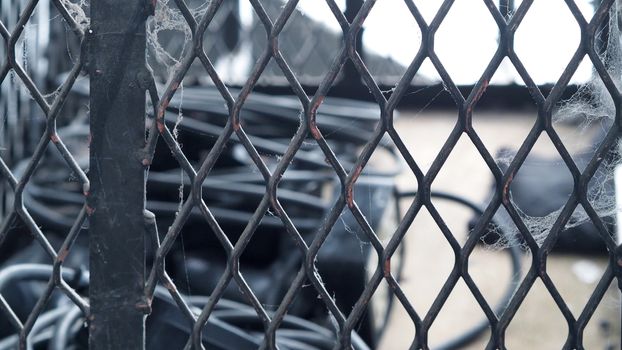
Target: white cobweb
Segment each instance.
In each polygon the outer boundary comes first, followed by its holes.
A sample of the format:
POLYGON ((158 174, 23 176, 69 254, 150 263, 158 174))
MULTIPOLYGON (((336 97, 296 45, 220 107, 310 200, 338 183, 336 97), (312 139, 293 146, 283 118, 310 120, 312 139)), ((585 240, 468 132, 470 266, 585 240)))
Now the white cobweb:
MULTIPOLYGON (((192 33, 191 29, 179 8, 175 5, 173 0, 157 0, 155 14, 147 19, 146 25, 147 37, 147 55, 148 63, 156 74, 156 78, 166 82, 189 49, 192 44, 192 33)), ((65 7, 70 16, 75 20, 83 31, 91 24, 88 15, 89 0, 60 0, 61 4, 65 7)), ((210 2, 209 0, 186 1, 193 17, 198 22, 207 9, 210 2)))
MULTIPOLYGON (((147 28, 148 62, 155 73, 165 80, 168 80, 181 61, 192 43, 192 31, 186 20, 179 9, 175 4, 171 4, 171 0, 159 0, 157 3, 154 16, 149 17, 146 24, 147 28)), ((210 1, 204 0, 195 7, 189 10, 197 23, 207 9, 210 1)))
POLYGON ((60 2, 67 10, 69 14, 75 21, 79 25, 82 30, 86 30, 86 29, 90 24, 90 19, 87 15, 88 0, 60 0, 60 2))
MULTIPOLYGON (((581 133, 581 137, 589 137, 588 132, 590 128, 599 125, 611 125, 616 115, 616 111, 613 99, 596 71, 594 71, 590 80, 580 86, 575 94, 570 98, 559 103, 553 114, 553 120, 554 124, 565 123, 571 123, 577 127, 581 133)), ((613 150, 604 159, 588 187, 587 196, 590 203, 600 218, 606 223, 612 222, 616 214, 616 202, 612 184, 615 167, 621 162, 619 139, 613 150)), ((617 0, 610 11, 608 37, 605 51, 600 56, 607 70, 618 90, 622 87, 622 48, 620 26, 620 7, 622 1, 617 0)), ((552 227, 557 220, 563 208, 562 207, 543 216, 530 216, 524 212, 529 208, 522 208, 512 200, 513 204, 525 225, 537 243, 541 245, 548 236, 552 227)), ((522 240, 519 230, 507 215, 495 215, 496 222, 504 232, 496 243, 491 247, 500 249, 517 245, 526 247, 522 240)), ((566 230, 591 221, 583 207, 579 205, 565 226, 566 230)), ((513 157, 496 159, 501 165, 508 165, 513 157)), ((597 140, 586 153, 591 155, 599 145, 601 140, 597 140)), ((498 229, 496 234, 502 234, 498 229)))

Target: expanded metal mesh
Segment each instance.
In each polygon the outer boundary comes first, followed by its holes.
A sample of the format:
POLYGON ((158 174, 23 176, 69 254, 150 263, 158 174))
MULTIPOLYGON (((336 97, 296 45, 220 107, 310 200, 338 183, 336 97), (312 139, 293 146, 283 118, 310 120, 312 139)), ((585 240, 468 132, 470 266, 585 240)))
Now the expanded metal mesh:
MULTIPOLYGON (((85 209, 81 211, 60 247, 54 248, 26 207, 25 188, 33 177, 39 164, 43 162, 44 156, 49 145, 53 144, 64 160, 66 165, 75 174, 86 192, 89 187, 89 182, 85 173, 77 163, 57 133, 56 122, 71 89, 82 70, 86 56, 80 54, 74 63, 71 71, 59 88, 58 93, 46 97, 41 91, 45 78, 45 68, 24 67, 26 53, 18 50, 25 45, 18 45, 24 38, 26 32, 33 29, 29 24, 47 23, 47 16, 42 19, 32 15, 48 9, 37 9, 37 5, 46 6, 48 1, 13 2, 3 3, 3 20, 6 13, 8 19, 18 19, 0 22, 0 35, 3 40, 3 55, 0 70, 0 81, 3 87, 3 100, 10 102, 10 96, 4 95, 8 87, 13 87, 13 93, 21 93, 22 89, 29 94, 28 100, 34 100, 34 110, 30 109, 29 116, 20 115, 25 126, 21 135, 33 135, 41 125, 45 129, 38 134, 36 145, 32 149, 23 152, 20 156, 31 156, 24 168, 12 172, 9 166, 17 160, 3 151, 0 161, 0 168, 4 183, 9 185, 13 193, 12 208, 3 219, 0 231, 0 245, 5 242, 8 235, 21 234, 30 234, 39 243, 52 265, 51 271, 39 271, 40 279, 49 281, 36 305, 25 320, 21 320, 14 311, 17 305, 9 305, 4 296, 0 295, 0 309, 4 316, 19 335, 19 348, 26 349, 29 343, 29 335, 33 329, 37 320, 55 291, 61 291, 86 315, 90 314, 87 300, 76 292, 67 282, 72 276, 62 269, 62 264, 87 217, 85 209), (19 17, 11 16, 5 10, 13 11, 19 10, 19 17), (14 231, 15 225, 27 227, 26 231, 14 231), (19 80, 21 85, 18 89, 13 82, 19 80), (38 121, 37 115, 45 116, 38 121)), ((54 5, 73 31, 74 35, 84 44, 84 33, 65 8, 57 0, 54 5)), ((5 278, 3 283, 16 283, 23 277, 19 270, 4 269, 2 273, 5 278)), ((25 139, 11 139, 11 148, 26 144, 25 139)), ((34 50, 30 54, 37 55, 34 50)), ((28 40, 27 46, 32 43, 28 40)))
MULTIPOLYGON (((308 95, 282 53, 279 43, 287 39, 281 35, 299 2, 294 0, 286 1, 276 17, 269 16, 260 0, 250 1, 268 39, 247 80, 236 95, 222 81, 208 55, 202 39, 228 1, 212 0, 202 18, 194 19, 184 0, 175 0, 192 31, 194 41, 160 94, 152 83, 148 89, 155 116, 146 144, 145 166, 150 165, 158 138, 163 140, 192 184, 192 190, 158 247, 144 290, 147 300, 152 300, 157 284, 164 285, 193 326, 189 347, 200 349, 204 327, 230 282, 237 285, 264 325, 264 348, 276 348, 276 333, 294 300, 305 284, 315 289, 337 325, 338 341, 335 348, 351 348, 353 331, 363 316, 370 300, 383 280, 411 318, 416 330, 412 348, 429 349, 427 333, 459 280, 465 282, 490 324, 489 349, 505 348, 505 331, 535 282, 541 280, 567 322, 568 334, 564 349, 583 348, 583 331, 613 280, 622 278, 622 255, 587 196, 588 184, 606 156, 616 145, 620 133, 621 95, 595 48, 597 31, 605 24, 614 0, 602 1, 588 23, 573 0, 565 2, 581 30, 581 42, 562 75, 546 97, 536 85, 514 50, 512 38, 534 1, 523 0, 511 16, 502 14, 493 0, 482 0, 499 28, 499 47, 469 95, 462 94, 434 51, 434 36, 454 1, 443 2, 433 20, 427 23, 412 0, 404 1, 422 33, 421 47, 391 94, 381 91, 356 48, 357 35, 376 1, 367 0, 350 24, 334 0, 325 0, 343 31, 341 46, 332 55, 329 68, 313 95, 308 95), (507 169, 502 171, 472 125, 472 114, 496 70, 505 58, 509 59, 524 82, 538 111, 537 120, 507 169), (604 139, 583 171, 579 170, 552 124, 552 112, 584 56, 589 59, 615 102, 616 116, 604 139), (426 173, 422 171, 396 129, 392 116, 425 59, 433 64, 458 109, 457 123, 426 173), (471 141, 494 176, 495 194, 465 244, 460 245, 431 200, 431 185, 463 133, 471 141), (535 241, 510 198, 510 184, 539 137, 549 137, 575 180, 574 189, 542 245, 535 241), (598 230, 609 254, 609 266, 581 312, 576 318, 546 271, 547 256, 577 206, 583 207, 598 230), (384 136, 390 138, 417 179, 417 195, 387 244, 382 243, 357 204, 353 188, 384 136), (427 313, 416 310, 396 279, 390 262, 422 207, 431 214, 456 255, 453 269, 427 313), (519 230, 533 257, 530 267, 507 307, 498 315, 469 273, 469 257, 495 213, 503 206, 519 230), (316 124, 317 112, 347 61, 351 62, 380 108, 379 123, 353 166, 345 168, 316 124), (166 108, 177 93, 189 68, 198 61, 220 93, 229 115, 225 126, 199 167, 193 166, 164 120, 166 108), (300 125, 275 169, 269 169, 245 130, 240 112, 271 61, 277 65, 300 102, 300 125), (204 201, 203 185, 228 141, 236 136, 265 182, 265 193, 238 240, 232 242, 204 201), (164 263, 191 212, 197 209, 220 242, 227 257, 228 267, 199 315, 194 315, 164 268, 164 263), (378 256, 378 263, 366 287, 352 310, 341 310, 317 273, 315 258, 344 209, 351 212, 378 256), (285 296, 274 313, 266 310, 240 272, 240 259, 262 219, 269 212, 278 217, 305 259, 285 296), (308 244, 279 201, 280 181, 303 144, 309 140, 317 144, 340 183, 340 195, 308 244)), ((22 9, 17 23, 0 23, 0 31, 6 52, 1 59, 0 81, 19 80, 27 90, 46 120, 45 129, 26 166, 17 174, 11 171, 4 154, 0 161, 0 172, 14 192, 13 208, 4 219, 0 231, 0 246, 17 222, 21 222, 39 243, 53 264, 53 269, 42 297, 24 322, 16 316, 11 305, 0 295, 0 309, 19 333, 19 348, 26 349, 36 321, 54 292, 60 290, 80 309, 87 321, 91 319, 88 301, 66 282, 74 277, 61 267, 91 212, 84 206, 61 246, 55 250, 28 211, 24 191, 35 174, 49 146, 55 146, 87 196, 90 182, 57 133, 56 122, 70 91, 84 67, 86 55, 75 56, 72 68, 56 94, 44 97, 37 82, 18 59, 17 44, 40 1, 32 0, 22 9)), ((84 49, 88 41, 80 24, 76 23, 61 0, 52 2, 84 49)))

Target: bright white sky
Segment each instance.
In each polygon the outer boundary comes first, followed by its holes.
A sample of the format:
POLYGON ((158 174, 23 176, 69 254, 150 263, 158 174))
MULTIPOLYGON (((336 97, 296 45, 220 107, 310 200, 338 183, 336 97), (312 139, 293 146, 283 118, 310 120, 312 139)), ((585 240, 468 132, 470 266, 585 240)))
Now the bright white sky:
MULTIPOLYGON (((556 82, 580 42, 580 30, 578 25, 563 0, 535 0, 515 35, 515 49, 519 57, 537 84, 556 82)), ((481 0, 456 0, 439 29, 435 38, 435 51, 456 84, 471 84, 477 81, 496 50, 498 29, 492 17, 481 0)), ((389 57, 406 66, 410 63, 416 53, 421 41, 421 35, 415 20, 402 0, 378 0, 366 21, 363 41, 367 49, 383 56, 389 57)), ((306 15, 325 24, 336 31, 341 30, 324 0, 302 0, 298 8, 306 15)), ((511 64, 504 61, 492 79, 492 83, 503 84, 522 81, 511 64)), ((442 1, 438 0, 420 0, 415 2, 429 24, 442 1)), ((591 65, 585 58, 571 81, 579 83, 586 81, 591 76, 591 65)), ((419 73, 427 78, 435 79, 439 76, 430 62, 426 60, 419 73)), ((576 0, 577 4, 588 21, 594 12, 589 0, 576 0)), ((336 1, 341 7, 345 7, 345 0, 336 1)), ((516 0, 516 6, 520 5, 520 0, 516 0)))

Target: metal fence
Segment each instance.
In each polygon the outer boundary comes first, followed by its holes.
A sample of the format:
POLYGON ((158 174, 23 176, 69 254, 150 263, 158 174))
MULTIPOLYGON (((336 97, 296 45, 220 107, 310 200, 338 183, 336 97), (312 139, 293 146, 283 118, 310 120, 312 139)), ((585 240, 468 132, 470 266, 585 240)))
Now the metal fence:
MULTIPOLYGON (((368 303, 383 280, 413 321, 416 331, 411 348, 427 350, 429 330, 459 279, 466 283, 485 315, 491 332, 488 349, 505 348, 505 331, 536 280, 541 280, 568 323, 566 349, 583 349, 583 331, 612 281, 622 278, 622 253, 587 197, 588 184, 607 155, 616 147, 620 131, 622 96, 595 47, 597 31, 605 25, 614 0, 601 1, 589 23, 572 0, 565 3, 581 29, 581 44, 547 97, 533 81, 513 49, 513 36, 533 1, 523 0, 511 15, 507 10, 509 3, 483 0, 499 29, 499 48, 469 95, 462 95, 434 51, 434 35, 454 1, 444 0, 432 22, 426 22, 412 0, 404 1, 423 34, 420 50, 391 93, 382 92, 357 50, 357 40, 363 23, 376 1, 365 1, 348 20, 334 0, 325 1, 343 30, 343 39, 313 95, 308 95, 281 52, 282 33, 299 1, 285 1, 277 17, 270 17, 259 0, 250 1, 268 39, 240 91, 225 86, 205 51, 204 40, 211 22, 230 1, 212 0, 200 18, 194 17, 184 0, 174 0, 192 32, 192 44, 160 92, 151 71, 146 68, 145 22, 154 12, 155 1, 131 0, 91 1, 89 26, 76 22, 65 1, 55 0, 51 2, 80 43, 80 51, 56 93, 45 97, 33 72, 20 62, 17 46, 40 0, 31 0, 21 9, 17 23, 0 22, 0 32, 5 50, 0 62, 0 82, 23 83, 45 119, 45 128, 27 163, 18 172, 6 158, 0 159, 3 181, 12 188, 12 207, 0 227, 0 246, 12 235, 30 233, 42 248, 52 267, 35 269, 39 279, 47 281, 42 295, 25 320, 16 315, 16 308, 0 294, 0 310, 19 335, 15 347, 28 350, 47 303, 60 291, 72 301, 88 324, 90 349, 139 349, 145 347, 145 317, 148 321, 159 286, 164 286, 192 329, 186 348, 202 349, 205 333, 217 331, 209 322, 229 284, 233 282, 251 305, 264 333, 261 348, 277 348, 277 333, 286 321, 288 312, 305 285, 311 285, 327 309, 336 326, 335 348, 360 348, 355 331, 368 310, 368 303), (536 121, 508 168, 503 172, 472 126, 472 115, 498 65, 508 57, 525 83, 539 114, 536 121), (425 58, 432 62, 458 109, 457 123, 427 173, 422 172, 394 126, 395 110, 425 58), (616 104, 615 120, 603 141, 583 171, 578 168, 552 125, 552 112, 583 57, 589 58, 616 104), (431 185, 461 136, 467 135, 491 171, 496 182, 494 195, 465 244, 460 245, 431 201, 431 185), (549 136, 574 179, 574 189, 543 244, 536 243, 510 199, 509 186, 540 135, 549 136), (583 207, 598 230, 609 254, 609 266, 581 313, 575 317, 547 273, 547 256, 577 206, 583 207), (456 254, 453 269, 427 314, 417 312, 397 281, 392 259, 421 208, 427 208, 456 254), (468 270, 469 257, 499 207, 505 208, 533 255, 531 266, 506 307, 498 311, 486 300, 468 270), (354 190, 371 157, 388 137, 417 178, 417 190, 414 200, 386 245, 380 241, 354 190), (376 100, 380 118, 352 165, 338 158, 327 136, 318 126, 317 113, 345 65, 351 65, 376 100), (373 273, 351 309, 341 309, 324 283, 317 267, 318 253, 344 210, 350 211, 378 258, 373 273), (300 115, 298 127, 276 163, 269 167, 253 138, 245 130, 242 111, 270 61, 276 64, 297 98, 300 115), (167 109, 177 95, 190 66, 198 63, 216 87, 218 99, 225 105, 226 121, 199 165, 190 162, 172 124, 166 122, 167 109), (277 216, 302 259, 288 288, 274 312, 266 310, 240 270, 240 261, 265 216, 277 216), (260 177, 261 197, 237 239, 233 241, 207 204, 204 185, 228 143, 235 138, 260 177), (164 262, 191 215, 198 215, 223 250, 227 264, 218 282, 198 313, 169 276, 164 262), (339 181, 337 198, 308 239, 282 204, 282 179, 291 163, 303 155, 306 141, 319 145, 326 166, 339 181), (50 146, 54 146, 64 163, 56 162, 57 167, 66 167, 81 189, 84 203, 59 247, 55 248, 31 214, 28 191, 50 146), (191 188, 160 242, 153 215, 145 207, 145 185, 158 143, 165 145, 189 181, 191 188), (89 73, 90 122, 88 174, 56 127, 69 93, 77 87, 82 70, 89 73), (86 234, 87 220, 90 254, 88 295, 85 291, 85 273, 62 267, 76 241, 86 234), (146 95, 153 109, 153 117, 145 127, 146 95), (145 246, 154 245, 153 261, 148 265, 145 246), (27 229, 16 233, 14 227, 19 224, 27 229)), ((18 280, 19 271, 7 269, 1 272, 18 280)))

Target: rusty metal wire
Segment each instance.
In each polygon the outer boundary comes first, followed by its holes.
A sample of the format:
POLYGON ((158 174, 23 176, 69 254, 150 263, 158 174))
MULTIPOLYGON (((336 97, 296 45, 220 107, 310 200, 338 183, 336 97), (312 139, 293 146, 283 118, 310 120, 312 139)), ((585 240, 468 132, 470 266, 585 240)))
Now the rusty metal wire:
MULTIPOLYGON (((380 282, 384 279, 413 321, 416 329, 413 348, 428 348, 428 331, 458 281, 462 279, 470 289, 490 323, 491 333, 489 348, 504 348, 504 332, 536 279, 540 278, 565 317, 569 330, 565 348, 581 348, 583 330, 611 281, 620 274, 616 245, 586 197, 587 185, 605 155, 612 149, 619 134, 619 110, 614 124, 584 172, 580 172, 552 126, 552 111, 581 60, 587 55, 619 107, 620 94, 594 48, 596 32, 605 19, 614 1, 603 1, 588 24, 573 1, 565 2, 582 30, 582 42, 548 97, 542 94, 514 51, 512 38, 533 1, 524 1, 507 21, 492 0, 484 1, 499 29, 500 37, 498 50, 468 97, 462 95, 434 51, 434 35, 454 1, 444 1, 434 19, 427 24, 413 1, 405 1, 423 34, 422 46, 388 100, 384 96, 356 50, 355 37, 376 1, 366 1, 352 23, 348 22, 334 1, 326 1, 343 30, 344 43, 314 95, 307 96, 279 49, 279 35, 298 1, 287 1, 279 17, 272 21, 259 1, 250 1, 264 26, 269 39, 263 54, 256 62, 251 76, 238 96, 232 96, 217 75, 209 59, 203 51, 201 36, 223 1, 213 1, 204 17, 196 24, 193 18, 187 18, 195 34, 195 45, 158 101, 154 101, 158 111, 159 132, 169 146, 182 167, 193 180, 193 191, 158 249, 158 261, 147 284, 147 291, 151 291, 159 280, 177 294, 163 270, 163 261, 192 207, 199 206, 206 221, 218 236, 227 252, 229 264, 210 300, 196 320, 192 340, 194 348, 200 348, 201 331, 227 284, 233 280, 245 294, 264 324, 266 336, 264 347, 275 348, 275 333, 293 299, 306 281, 311 282, 337 323, 339 330, 339 348, 351 348, 351 334, 380 282), (538 109, 538 119, 506 172, 502 172, 472 126, 472 112, 484 93, 493 74, 505 57, 509 58, 525 83, 538 109), (455 102, 459 112, 459 120, 427 173, 422 172, 398 134, 393 123, 393 112, 425 58, 431 61, 455 102), (432 202, 430 196, 430 186, 462 134, 468 136, 494 175, 497 185, 495 195, 466 244, 461 247, 432 202), (228 106, 230 117, 217 143, 196 172, 184 158, 183 153, 163 122, 163 112, 179 85, 189 65, 196 59, 201 61, 228 106), (575 189, 541 247, 534 241, 509 198, 509 187, 513 178, 541 134, 549 136, 575 179, 575 189), (546 259, 558 235, 578 204, 583 206, 606 242, 610 255, 610 266, 579 317, 574 317, 546 271, 546 259), (388 244, 384 248, 360 211, 353 195, 353 186, 385 133, 391 138, 417 178, 418 186, 417 196, 388 244), (237 135, 265 179, 266 194, 236 245, 229 241, 202 200, 201 184, 209 174, 223 144, 233 133, 237 135), (380 123, 352 169, 344 169, 316 125, 316 112, 333 84, 337 75, 347 61, 352 62, 381 109, 380 123), (272 59, 276 62, 300 101, 304 119, 275 171, 268 170, 242 128, 239 111, 267 65, 272 59), (468 272, 468 259, 488 223, 501 205, 506 209, 524 237, 534 258, 531 266, 506 310, 497 316, 468 272), (393 276, 390 263, 392 257, 422 206, 427 209, 441 229, 456 254, 454 268, 427 314, 418 314, 393 276), (341 194, 311 243, 306 244, 277 199, 279 181, 303 140, 311 136, 320 147, 341 182, 341 194), (289 234, 305 255, 306 259, 289 291, 276 312, 269 314, 255 297, 239 271, 239 257, 249 242, 258 223, 269 208, 282 220, 289 234), (315 262, 318 251, 341 212, 346 207, 350 210, 369 239, 380 258, 374 274, 353 310, 340 310, 316 273, 315 262)), ((183 1, 177 1, 178 7, 185 8, 183 1)), ((179 307, 188 308, 183 302, 179 307)))
MULTIPOLYGON (((68 168, 76 175, 82 186, 84 194, 89 191, 89 181, 85 173, 78 165, 57 133, 56 122, 71 89, 83 68, 85 55, 80 55, 65 80, 58 89, 59 93, 50 101, 46 98, 26 70, 16 58, 16 47, 39 1, 32 0, 28 2, 23 8, 18 21, 8 28, 0 22, 0 32, 6 48, 6 56, 2 58, 0 69, 0 82, 4 82, 9 76, 13 76, 21 82, 45 117, 45 128, 24 171, 16 178, 4 160, 0 160, 0 169, 4 179, 14 191, 13 208, 4 219, 0 231, 0 245, 8 235, 17 234, 10 229, 18 222, 23 223, 34 238, 41 246, 53 264, 53 270, 44 292, 25 321, 20 320, 15 314, 4 298, 0 294, 0 310, 9 319, 19 336, 19 349, 26 349, 30 333, 33 329, 36 321, 48 303, 54 291, 60 291, 70 299, 85 315, 89 315, 89 302, 74 290, 64 278, 63 264, 87 217, 85 208, 81 211, 59 249, 54 249, 38 225, 31 216, 24 203, 24 190, 36 171, 38 165, 42 160, 50 143, 58 150, 64 159, 68 168)), ((59 1, 53 1, 54 5, 72 30, 73 34, 81 41, 83 50, 85 46, 84 33, 59 1)))
MULTIPOLYGON (((366 0, 352 21, 348 21, 334 0, 325 0, 343 30, 343 42, 314 94, 308 95, 279 48, 281 33, 300 1, 287 0, 277 18, 271 18, 260 0, 249 0, 269 40, 254 64, 249 78, 235 96, 220 78, 204 47, 204 38, 210 25, 228 1, 213 0, 202 17, 195 20, 184 0, 174 0, 193 32, 193 44, 160 94, 153 79, 147 79, 145 86, 154 109, 155 121, 148 133, 142 163, 147 168, 152 163, 156 142, 163 141, 192 183, 192 190, 161 242, 156 241, 156 256, 145 285, 146 300, 152 300, 158 285, 163 285, 194 328, 186 348, 201 349, 203 329, 230 282, 237 285, 263 325, 265 336, 262 348, 277 348, 276 334, 296 296, 307 282, 315 289, 336 323, 339 338, 335 348, 352 349, 352 334, 381 282, 385 281, 412 320, 416 330, 411 348, 427 350, 429 331, 459 279, 464 281, 488 320, 491 332, 488 349, 505 348, 505 332, 534 283, 541 280, 567 322, 568 334, 564 349, 583 348, 583 331, 612 281, 622 278, 622 254, 587 198, 587 186, 605 157, 615 146, 621 131, 621 95, 594 46, 597 31, 605 22, 614 0, 603 0, 588 23, 573 0, 565 2, 581 30, 581 42, 560 78, 546 97, 536 85, 514 50, 513 37, 534 0, 523 0, 513 14, 502 13, 493 0, 482 0, 499 28, 498 49, 472 91, 466 96, 461 93, 434 50, 434 36, 453 4, 453 0, 444 0, 432 22, 426 22, 413 0, 404 0, 422 34, 421 47, 392 93, 388 95, 381 90, 357 50, 357 35, 376 1, 366 0), (472 115, 496 70, 505 58, 509 59, 524 82, 538 111, 537 120, 506 171, 501 170, 473 127, 472 115), (585 169, 580 171, 552 125, 552 112, 581 61, 587 56, 617 105, 615 121, 585 169), (458 109, 456 124, 427 172, 422 172, 393 124, 395 110, 425 59, 433 64, 458 109), (536 243, 510 199, 509 185, 541 135, 550 138, 575 180, 574 190, 542 245, 536 243), (471 141, 494 176, 496 187, 495 194, 465 244, 461 246, 431 200, 431 185, 463 134, 471 141), (560 233, 578 206, 583 207, 598 230, 609 251, 609 266, 580 314, 575 318, 546 270, 547 257, 560 233), (354 186, 383 137, 390 137, 416 178, 418 187, 415 198, 387 244, 383 245, 357 204, 354 186), (507 307, 499 315, 489 303, 468 271, 469 258, 496 211, 505 208, 522 235, 533 257, 532 264, 507 307), (453 249, 456 258, 452 271, 426 314, 416 310, 396 279, 390 262, 422 207, 429 212, 453 249), (317 125, 316 114, 347 62, 353 65, 380 108, 379 123, 352 168, 343 166, 317 125), (228 111, 227 124, 198 168, 192 165, 164 119, 166 110, 194 62, 199 62, 219 92, 228 111), (232 243, 204 201, 203 186, 226 144, 235 134, 264 180, 265 193, 238 240, 232 243), (271 61, 277 64, 300 103, 301 122, 275 169, 269 169, 243 127, 242 108, 271 61), (310 243, 306 242, 279 201, 280 180, 306 139, 312 139, 319 147, 340 183, 340 194, 310 243), (317 254, 344 209, 350 211, 369 240, 379 258, 369 282, 352 310, 341 310, 323 283, 316 267, 317 254), (257 298, 240 271, 240 259, 260 222, 269 211, 277 216, 305 259, 285 296, 274 312, 269 312, 257 298), (165 261, 193 209, 197 209, 226 252, 228 264, 216 287, 198 315, 192 312, 190 303, 181 294, 165 270, 165 261)), ((15 192, 14 207, 0 227, 0 246, 16 220, 22 221, 53 262, 54 270, 45 292, 25 322, 18 319, 0 293, 0 309, 19 333, 19 347, 25 349, 34 324, 54 291, 59 289, 76 304, 87 319, 91 317, 88 302, 74 291, 63 278, 62 264, 89 213, 86 207, 80 212, 60 249, 54 249, 25 207, 23 193, 50 143, 56 147, 88 193, 89 181, 57 133, 55 121, 85 63, 85 56, 81 54, 53 100, 48 101, 16 58, 16 45, 38 1, 31 0, 23 10, 19 21, 10 29, 0 22, 0 34, 8 51, 0 65, 0 81, 4 81, 12 71, 25 87, 46 117, 45 130, 26 168, 19 177, 15 177, 5 162, 0 159, 0 172, 15 192)), ((52 2, 84 47, 88 38, 59 0, 52 2)))

